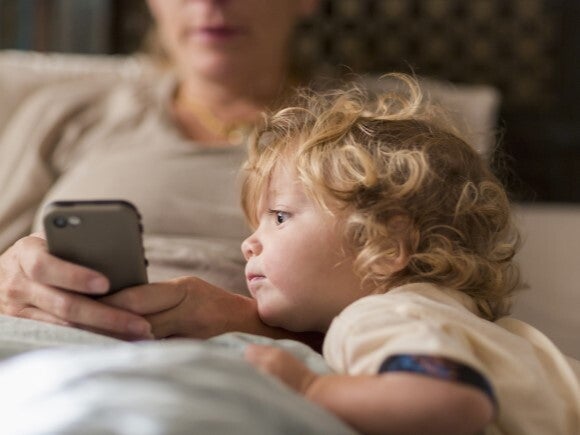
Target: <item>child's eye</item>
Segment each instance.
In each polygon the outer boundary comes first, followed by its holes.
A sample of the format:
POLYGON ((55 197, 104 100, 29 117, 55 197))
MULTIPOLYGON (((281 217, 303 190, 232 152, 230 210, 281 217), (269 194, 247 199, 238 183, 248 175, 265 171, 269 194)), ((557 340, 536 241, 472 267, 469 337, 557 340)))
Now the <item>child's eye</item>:
POLYGON ((278 210, 269 210, 269 214, 273 215, 275 220, 276 225, 279 225, 285 222, 290 217, 290 213, 278 210))

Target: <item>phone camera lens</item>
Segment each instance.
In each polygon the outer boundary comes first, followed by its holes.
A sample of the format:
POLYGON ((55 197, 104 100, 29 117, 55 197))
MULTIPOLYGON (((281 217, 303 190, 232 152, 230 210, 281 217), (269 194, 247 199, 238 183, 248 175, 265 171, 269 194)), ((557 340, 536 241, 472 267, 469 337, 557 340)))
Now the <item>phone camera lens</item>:
POLYGON ((62 228, 66 227, 67 223, 67 218, 62 216, 58 216, 53 219, 53 224, 58 228, 62 228))

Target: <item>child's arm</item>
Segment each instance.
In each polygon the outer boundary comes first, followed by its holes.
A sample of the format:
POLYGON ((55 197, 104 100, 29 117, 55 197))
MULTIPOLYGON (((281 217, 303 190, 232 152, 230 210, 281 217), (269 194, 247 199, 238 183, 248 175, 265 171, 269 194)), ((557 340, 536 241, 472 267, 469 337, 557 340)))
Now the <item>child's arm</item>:
POLYGON ((491 421, 493 414, 493 406, 491 401, 486 395, 475 388, 452 382, 435 379, 420 375, 407 373, 394 373, 358 376, 338 375, 321 376, 314 373, 288 353, 280 349, 260 346, 250 346, 246 352, 246 359, 263 371, 276 376, 292 388, 336 415, 357 430, 364 433, 455 434, 474 434, 481 430, 491 421))

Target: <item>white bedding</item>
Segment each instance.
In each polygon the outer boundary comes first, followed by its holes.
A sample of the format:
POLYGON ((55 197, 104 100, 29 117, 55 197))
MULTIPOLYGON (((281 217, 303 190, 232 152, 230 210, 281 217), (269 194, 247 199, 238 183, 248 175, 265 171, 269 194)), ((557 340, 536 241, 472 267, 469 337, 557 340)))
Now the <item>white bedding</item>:
POLYGON ((291 391, 274 379, 263 376, 242 360, 241 351, 248 342, 268 343, 287 348, 319 373, 329 371, 322 357, 302 344, 288 340, 274 340, 243 334, 226 334, 208 341, 188 340, 168 340, 153 342, 127 343, 87 332, 26 320, 0 316, 0 433, 14 435, 61 434, 121 434, 125 435, 194 434, 353 434, 351 430, 334 417, 291 391))

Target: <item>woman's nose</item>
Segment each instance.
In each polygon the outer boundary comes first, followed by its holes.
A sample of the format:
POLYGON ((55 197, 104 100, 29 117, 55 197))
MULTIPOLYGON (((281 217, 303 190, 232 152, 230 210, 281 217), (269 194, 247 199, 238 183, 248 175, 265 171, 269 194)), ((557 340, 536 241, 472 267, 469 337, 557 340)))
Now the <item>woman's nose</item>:
POLYGON ((255 232, 252 234, 242 242, 241 247, 242 252, 246 261, 250 258, 257 255, 261 252, 261 245, 257 237, 255 232))

